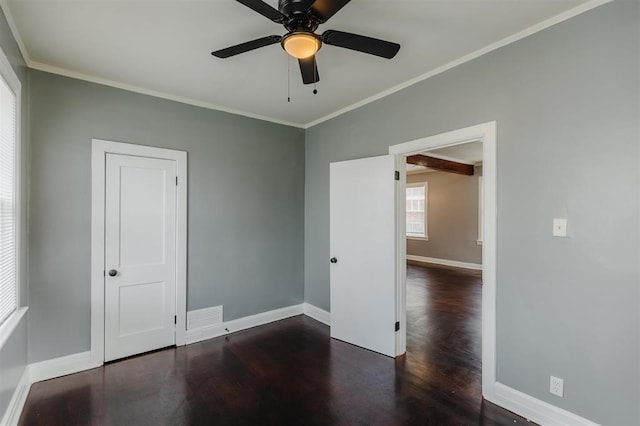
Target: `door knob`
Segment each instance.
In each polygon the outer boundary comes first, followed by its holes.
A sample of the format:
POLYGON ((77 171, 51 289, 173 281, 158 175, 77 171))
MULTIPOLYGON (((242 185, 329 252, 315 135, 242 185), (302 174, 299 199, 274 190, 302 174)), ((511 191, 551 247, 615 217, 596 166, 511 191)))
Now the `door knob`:
POLYGON ((118 271, 114 269, 112 269, 108 271, 109 276, 114 277, 117 275, 118 271))
POLYGON ((330 262, 335 264, 336 262, 337 264, 338 259, 336 257, 332 257, 330 260, 330 262))

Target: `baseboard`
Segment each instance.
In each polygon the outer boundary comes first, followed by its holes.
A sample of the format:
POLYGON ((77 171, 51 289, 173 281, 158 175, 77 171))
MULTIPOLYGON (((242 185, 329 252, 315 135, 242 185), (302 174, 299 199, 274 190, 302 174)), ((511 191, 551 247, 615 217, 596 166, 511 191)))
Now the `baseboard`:
POLYGON ((3 426, 12 426, 17 425, 19 420, 31 386, 34 383, 98 367, 102 365, 91 361, 90 351, 79 353, 40 362, 31 364, 26 366, 9 404, 0 424, 3 426))
POLYGON ((225 322, 215 325, 191 329, 186 331, 186 343, 190 344, 217 337, 235 332, 288 318, 294 316, 303 314, 303 304, 299 304, 262 313, 241 318, 225 322))
POLYGON ((97 363, 91 360, 91 352, 87 351, 35 363, 28 365, 29 380, 33 383, 58 377, 94 368, 100 367, 103 363, 97 363))
POLYGON ((434 258, 407 254, 406 259, 408 260, 426 263, 431 263, 440 265, 456 267, 475 270, 482 270, 482 265, 474 263, 463 262, 451 260, 434 258))
POLYGON ((31 383, 28 370, 26 366, 14 392, 10 402, 0 423, 0 425, 7 426, 13 426, 18 424, 21 414, 29 392, 31 383))
POLYGON ((303 314, 308 316, 320 322, 330 326, 331 324, 330 312, 326 311, 311 304, 307 303, 303 303, 303 314))
POLYGON ((495 395, 488 400, 504 408, 520 415, 536 423, 547 426, 598 426, 598 424, 575 414, 538 399, 497 382, 495 385, 495 395))
MULTIPOLYGON (((32 383, 46 380, 98 367, 103 363, 97 364, 91 360, 91 352, 87 351, 31 364, 26 367, 23 373, 0 424, 4 426, 12 426, 18 423, 32 383)), ((500 383, 495 383, 493 395, 486 395, 487 400, 537 423, 547 426, 598 426, 598 424, 575 414, 516 390, 500 383)), ((217 325, 188 330, 186 336, 187 344, 193 343, 295 316, 303 314, 330 326, 330 313, 308 303, 303 303, 225 322, 217 325)))

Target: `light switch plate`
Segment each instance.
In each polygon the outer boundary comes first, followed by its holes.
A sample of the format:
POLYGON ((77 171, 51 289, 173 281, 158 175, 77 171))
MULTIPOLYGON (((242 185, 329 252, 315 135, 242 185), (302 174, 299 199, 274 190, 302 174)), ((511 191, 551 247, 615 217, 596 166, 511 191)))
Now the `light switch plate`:
POLYGON ((552 235, 556 237, 567 237, 567 219, 565 218, 554 218, 553 221, 553 233, 552 235))

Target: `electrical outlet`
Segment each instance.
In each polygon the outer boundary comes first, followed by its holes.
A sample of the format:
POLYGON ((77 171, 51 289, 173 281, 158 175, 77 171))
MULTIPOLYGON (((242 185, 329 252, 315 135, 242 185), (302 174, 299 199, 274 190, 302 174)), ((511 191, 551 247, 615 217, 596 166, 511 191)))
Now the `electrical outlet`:
POLYGON ((563 379, 552 376, 550 378, 550 393, 556 395, 560 397, 563 397, 563 379))

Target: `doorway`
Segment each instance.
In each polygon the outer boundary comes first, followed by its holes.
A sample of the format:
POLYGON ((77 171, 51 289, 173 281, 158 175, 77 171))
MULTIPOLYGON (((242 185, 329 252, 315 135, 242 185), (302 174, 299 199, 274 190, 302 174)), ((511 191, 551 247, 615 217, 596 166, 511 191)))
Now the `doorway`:
POLYGON ((109 141, 93 140, 92 147, 92 252, 91 361, 97 364, 172 345, 183 345, 185 341, 186 305, 186 177, 187 159, 186 152, 109 141))
POLYGON ((396 170, 400 171, 400 178, 396 199, 396 303, 397 320, 401 323, 400 332, 396 334, 396 353, 401 354, 407 351, 407 305, 406 284, 407 276, 406 257, 405 216, 406 160, 408 156, 431 150, 444 148, 476 141, 482 142, 483 172, 483 210, 481 228, 483 237, 482 266, 482 393, 485 398, 492 399, 495 394, 495 289, 496 251, 496 122, 490 122, 392 146, 389 149, 389 153, 395 156, 396 170))
POLYGON ((407 299, 407 367, 414 371, 445 371, 450 388, 457 393, 464 394, 476 399, 481 395, 481 343, 482 252, 481 237, 480 185, 482 170, 482 143, 476 141, 422 152, 407 157, 406 213, 407 263, 406 291, 407 299))

